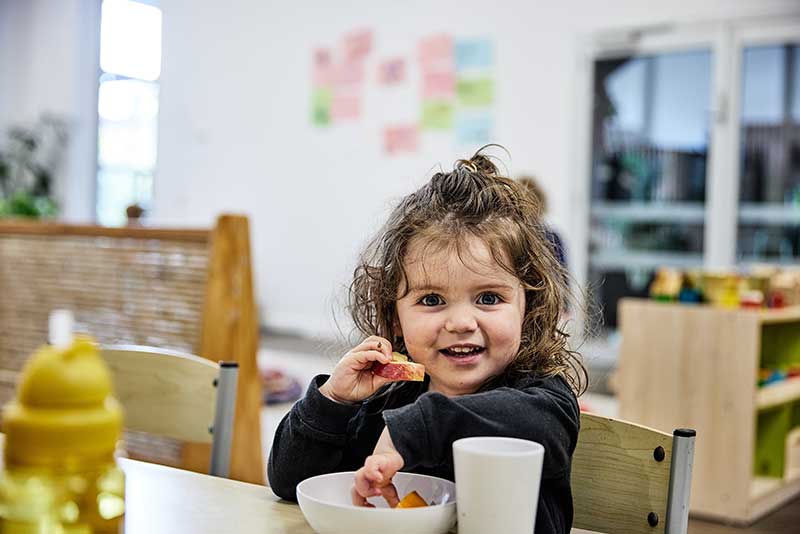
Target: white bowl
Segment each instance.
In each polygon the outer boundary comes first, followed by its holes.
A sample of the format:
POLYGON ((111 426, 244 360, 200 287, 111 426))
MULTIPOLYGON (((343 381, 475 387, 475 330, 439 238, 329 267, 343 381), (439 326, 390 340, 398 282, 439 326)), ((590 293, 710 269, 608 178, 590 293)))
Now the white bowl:
POLYGON ((398 472, 393 480, 401 499, 412 491, 417 491, 431 506, 405 509, 391 509, 382 497, 372 497, 367 500, 377 508, 358 507, 352 504, 350 494, 355 472, 343 472, 317 476, 302 481, 297 487, 297 496, 300 507, 307 521, 315 531, 321 534, 345 533, 352 534, 442 534, 448 532, 456 523, 455 484, 447 480, 430 476, 398 472))

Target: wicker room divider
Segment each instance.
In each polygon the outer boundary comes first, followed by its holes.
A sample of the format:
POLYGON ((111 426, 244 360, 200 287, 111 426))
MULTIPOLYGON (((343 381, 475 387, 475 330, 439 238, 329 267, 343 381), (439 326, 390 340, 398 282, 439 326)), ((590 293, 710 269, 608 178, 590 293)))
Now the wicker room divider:
MULTIPOLYGON (((149 345, 191 352, 215 361, 230 360, 239 362, 239 381, 230 473, 231 478, 263 485, 264 479, 260 426, 261 386, 257 370, 258 326, 252 284, 249 226, 246 216, 222 215, 213 229, 112 228, 36 222, 0 221, 0 402, 5 403, 14 395, 17 377, 27 357, 47 340, 49 312, 61 307, 74 311, 77 331, 88 333, 102 343, 149 345)), ((210 450, 207 445, 181 443, 155 436, 126 433, 126 445, 132 456, 207 473, 210 450)))

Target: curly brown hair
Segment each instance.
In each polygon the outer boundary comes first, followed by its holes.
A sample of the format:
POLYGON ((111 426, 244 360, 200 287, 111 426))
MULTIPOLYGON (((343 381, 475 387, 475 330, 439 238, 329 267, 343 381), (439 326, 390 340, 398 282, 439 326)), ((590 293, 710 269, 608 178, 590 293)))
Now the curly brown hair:
POLYGON ((577 395, 583 394, 587 386, 588 376, 579 354, 568 347, 568 335, 560 321, 566 295, 571 297, 566 275, 545 235, 545 227, 540 218, 540 206, 522 185, 500 174, 495 164, 483 152, 489 145, 479 150, 468 160, 458 160, 451 172, 437 172, 424 186, 401 200, 378 235, 367 246, 360 259, 350 286, 348 307, 356 328, 364 336, 377 334, 390 340, 395 350, 405 352, 403 338, 398 334, 396 302, 408 288, 404 259, 412 239, 422 239, 428 244, 451 249, 461 257, 468 239, 474 237, 481 239, 499 266, 520 280, 525 291, 526 306, 522 327, 520 347, 515 357, 501 375, 489 378, 479 390, 491 389, 516 376, 534 374, 541 377, 563 375, 577 395))

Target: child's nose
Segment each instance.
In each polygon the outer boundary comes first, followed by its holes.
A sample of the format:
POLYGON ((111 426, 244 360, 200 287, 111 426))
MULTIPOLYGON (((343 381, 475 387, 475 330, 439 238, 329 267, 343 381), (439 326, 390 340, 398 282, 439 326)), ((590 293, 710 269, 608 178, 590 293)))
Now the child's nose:
POLYGON ((455 333, 460 333, 473 331, 477 329, 477 322, 473 313, 465 307, 457 307, 452 310, 445 323, 445 328, 448 332, 455 333))

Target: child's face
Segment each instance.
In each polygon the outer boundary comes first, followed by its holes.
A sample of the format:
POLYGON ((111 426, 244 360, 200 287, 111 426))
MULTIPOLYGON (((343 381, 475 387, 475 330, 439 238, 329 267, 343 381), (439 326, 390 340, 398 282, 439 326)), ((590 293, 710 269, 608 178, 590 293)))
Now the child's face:
POLYGON ((423 364, 431 378, 430 389, 451 396, 473 393, 487 378, 501 373, 516 355, 519 348, 525 308, 525 293, 519 279, 502 269, 493 259, 489 250, 480 239, 470 238, 461 259, 454 251, 441 251, 422 258, 423 248, 417 241, 411 241, 405 263, 410 292, 396 302, 401 332, 408 352, 414 361, 423 364))

